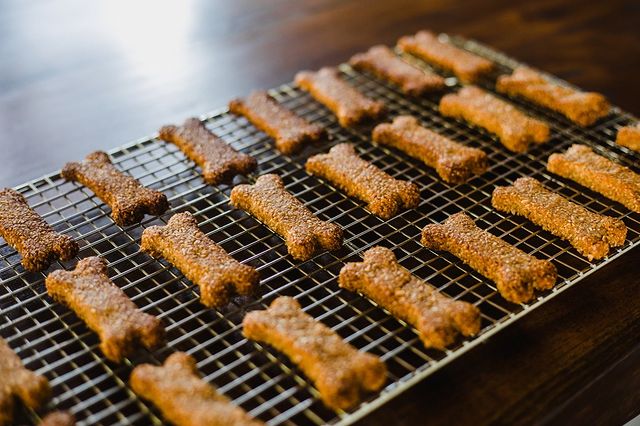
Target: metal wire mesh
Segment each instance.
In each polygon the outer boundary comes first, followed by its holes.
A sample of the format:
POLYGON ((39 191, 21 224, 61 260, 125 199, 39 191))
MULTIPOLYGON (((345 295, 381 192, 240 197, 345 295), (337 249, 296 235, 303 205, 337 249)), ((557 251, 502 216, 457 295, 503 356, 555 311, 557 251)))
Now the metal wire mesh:
MULTIPOLYGON (((117 167, 141 180, 144 185, 161 190, 170 198, 172 209, 164 215, 123 229, 111 222, 108 209, 86 188, 64 181, 55 173, 16 188, 55 229, 75 237, 81 244, 80 258, 98 254, 108 260, 110 276, 142 310, 162 318, 168 330, 167 345, 154 352, 142 352, 119 365, 107 362, 98 349, 98 338, 69 310, 48 298, 43 282, 46 273, 28 273, 20 265, 19 255, 3 242, 0 246, 0 332, 29 368, 45 375, 52 383, 54 398, 49 406, 72 410, 81 424, 162 424, 162 417, 152 405, 136 397, 126 385, 132 368, 142 362, 160 363, 171 352, 180 350, 193 354, 205 379, 253 415, 273 424, 350 423, 417 382, 640 242, 640 215, 575 184, 544 171, 548 155, 580 142, 638 171, 638 155, 613 143, 617 129, 634 119, 617 109, 591 129, 580 129, 558 115, 519 100, 510 100, 551 124, 553 136, 550 142, 517 156, 505 150, 495 138, 464 123, 441 117, 437 111, 438 96, 410 99, 377 80, 342 65, 346 78, 367 95, 385 101, 391 115, 412 114, 428 127, 463 144, 483 149, 489 155, 490 171, 457 187, 443 183, 431 169, 395 150, 371 143, 369 126, 345 131, 327 110, 290 84, 270 91, 276 99, 299 114, 326 126, 332 138, 291 157, 278 154, 269 138, 244 120, 221 110, 204 117, 207 126, 233 146, 255 157, 260 164, 255 176, 273 171, 281 175, 288 189, 322 219, 339 224, 346 234, 343 249, 302 262, 293 262, 280 238, 253 218, 229 207, 229 186, 212 187, 203 183, 196 168, 173 146, 149 137, 110 152, 117 167), (246 310, 265 308, 278 294, 296 297, 308 313, 333 328, 354 346, 380 356, 387 363, 390 378, 384 389, 350 413, 335 413, 322 406, 316 390, 292 363, 271 348, 243 339, 240 324, 246 310), (451 297, 474 303, 482 312, 482 333, 444 352, 424 349, 412 329, 363 297, 338 288, 336 277, 343 263, 360 259, 359 253, 377 244, 392 248, 401 264, 451 297), (462 209, 475 218, 478 225, 529 253, 551 260, 559 270, 558 286, 526 305, 509 304, 497 294, 495 286, 451 256, 430 251, 419 244, 420 229, 429 223, 439 222, 462 209), (177 211, 189 211, 195 215, 203 231, 237 259, 257 267, 261 275, 260 298, 240 298, 223 310, 205 309, 198 301, 197 289, 171 266, 139 252, 138 244, 144 227, 164 223, 177 211), (589 263, 566 243, 521 218, 492 210, 489 196, 494 186, 508 184, 521 176, 534 176, 551 189, 594 211, 623 219, 628 228, 627 243, 599 262, 589 263), (360 155, 395 177, 414 181, 421 188, 421 205, 386 222, 368 213, 362 205, 304 170, 305 159, 345 140, 355 144, 360 155)), ((519 63, 474 42, 454 38, 453 42, 497 62, 504 73, 519 63)), ((22 423, 37 423, 38 413, 23 411, 18 416, 22 423)), ((75 261, 50 267, 73 268, 75 261)), ((480 84, 491 90, 490 80, 480 84)), ((455 79, 447 79, 450 86, 456 86, 455 79)))

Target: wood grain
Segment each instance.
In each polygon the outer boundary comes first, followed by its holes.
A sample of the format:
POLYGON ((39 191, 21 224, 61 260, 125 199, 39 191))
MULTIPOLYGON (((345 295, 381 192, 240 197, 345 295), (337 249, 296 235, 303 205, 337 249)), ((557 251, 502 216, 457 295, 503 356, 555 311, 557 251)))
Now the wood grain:
MULTIPOLYGON (((79 0, 46 1, 3 2, 0 14, 0 186, 13 186, 61 167, 66 161, 79 159, 95 149, 108 149, 156 131, 163 124, 177 122, 225 104, 230 98, 291 80, 296 71, 340 62, 376 43, 393 44, 398 37, 425 28, 475 38, 515 57, 589 89, 604 93, 613 103, 640 115, 640 85, 635 84, 640 68, 640 3, 633 0, 586 2, 578 0, 544 0, 533 2, 494 1, 334 0, 207 1, 162 2, 113 0, 88 4, 79 0)), ((362 424, 439 424, 528 423, 565 424, 584 423, 619 424, 640 412, 640 301, 638 297, 640 250, 635 249, 470 353, 363 420, 362 424)))

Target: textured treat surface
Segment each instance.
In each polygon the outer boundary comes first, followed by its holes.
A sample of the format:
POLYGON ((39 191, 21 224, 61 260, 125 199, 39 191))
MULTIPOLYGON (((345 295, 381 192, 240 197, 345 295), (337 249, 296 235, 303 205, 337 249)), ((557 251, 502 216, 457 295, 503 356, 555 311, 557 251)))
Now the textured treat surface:
POLYGON ((28 206, 26 199, 19 193, 12 189, 6 188, 0 191, 0 234, 8 244, 15 248, 21 254, 23 267, 30 271, 37 271, 47 268, 53 260, 58 259, 65 261, 74 257, 78 251, 78 244, 69 236, 56 233, 44 219, 28 206))
POLYGON ((420 125, 417 119, 411 116, 398 116, 390 123, 383 123, 376 126, 373 132, 373 140, 378 143, 396 148, 434 168, 438 174, 445 182, 454 183, 464 183, 473 176, 483 174, 488 168, 487 156, 482 150, 462 145, 420 125))
POLYGON ((66 305, 100 337, 100 347, 104 355, 113 362, 120 362, 126 356, 132 354, 139 343, 150 350, 156 347, 164 340, 164 328, 158 318, 142 312, 108 277, 106 261, 99 257, 90 257, 80 260, 74 271, 55 270, 48 275, 45 282, 48 294, 55 300, 66 305))
POLYGON ((399 86, 403 93, 413 96, 419 96, 429 92, 444 90, 445 84, 444 78, 434 73, 428 71, 424 71, 411 65, 400 58, 389 48, 383 45, 379 45, 370 48, 367 52, 354 55, 349 62, 352 67, 359 70, 369 72, 379 78, 386 80, 399 86))
POLYGON ((48 380, 44 377, 37 374, 25 368, 17 354, 11 349, 5 340, 0 337, 0 426, 7 426, 12 424, 16 399, 20 400, 28 407, 32 409, 36 409, 45 404, 50 397, 51 392, 48 380))
POLYGON ((427 347, 442 349, 455 342, 458 335, 473 336, 479 332, 481 324, 480 310, 469 303, 454 300, 438 292, 436 288, 414 276, 399 264, 391 250, 381 247, 375 247, 365 251, 363 262, 347 263, 340 272, 339 279, 340 287, 363 294, 398 318, 405 321, 415 327, 423 343, 427 347))
POLYGON ((547 260, 540 260, 507 243, 499 238, 477 227, 471 218, 461 212, 451 216, 442 224, 432 224, 425 226, 422 232, 422 244, 434 250, 448 251, 480 273, 495 282, 500 293, 505 299, 514 303, 521 303, 530 301, 534 296, 534 289, 541 290, 547 290, 554 286, 557 276, 557 272, 555 266, 547 260))
POLYGON ((633 150, 640 152, 640 124, 636 124, 635 126, 628 126, 620 128, 617 134, 616 141, 617 144, 621 145, 633 150))
POLYGON ((559 85, 550 81, 536 71, 526 67, 519 67, 510 75, 504 75, 499 77, 496 84, 496 89, 500 92, 515 96, 520 96, 532 102, 560 113, 575 123, 581 126, 589 126, 609 113, 610 105, 603 95, 592 92, 585 92, 559 85))
POLYGON ((412 54, 422 59, 439 67, 453 72, 461 81, 471 83, 476 81, 493 70, 494 64, 490 61, 445 42, 441 42, 436 35, 428 31, 420 31, 412 36, 405 36, 399 39, 398 43, 398 47, 404 52, 412 54))
POLYGON ((334 409, 346 409, 358 404, 364 393, 380 390, 386 380, 386 366, 378 357, 359 351, 341 338, 337 333, 304 312, 293 298, 287 297, 276 298, 267 310, 253 311, 247 314, 243 321, 243 333, 247 338, 269 344, 285 354, 294 363, 313 381, 326 405, 334 409))
POLYGON ((419 189, 415 184, 395 179, 380 169, 358 156, 353 145, 345 143, 333 146, 327 154, 319 154, 309 158, 306 163, 306 170, 310 173, 328 180, 351 196, 355 197, 367 203, 370 211, 382 218, 388 219, 396 215, 401 209, 416 208, 419 203, 419 189))
POLYGON ((159 137, 168 142, 175 144, 184 154, 201 168, 203 177, 206 182, 213 185, 223 183, 228 183, 237 175, 247 175, 256 169, 258 163, 253 157, 235 150, 220 138, 208 130, 198 118, 190 118, 181 126, 168 125, 161 128, 159 132, 159 137))
POLYGON ((337 250, 342 246, 343 234, 341 228, 334 224, 323 221, 314 216, 308 208, 286 190, 280 177, 274 174, 267 174, 259 177, 253 185, 246 184, 235 186, 231 193, 231 203, 234 207, 242 209, 254 216, 284 238, 289 254, 297 260, 307 260, 321 250, 337 250))
POLYGON ((244 116, 259 129, 275 139, 275 147, 284 154, 291 154, 301 150, 305 143, 318 141, 325 133, 324 128, 317 124, 308 122, 277 102, 264 91, 257 91, 250 94, 247 98, 232 100, 229 104, 229 109, 232 113, 244 116))
POLYGON ((143 398, 152 402, 162 413, 167 420, 178 426, 256 426, 263 424, 259 421, 254 419, 241 408, 235 405, 225 396, 221 394, 211 385, 203 380, 198 373, 195 361, 191 356, 182 352, 176 352, 169 356, 162 366, 143 364, 133 368, 130 379, 130 385, 134 392, 143 398))
POLYGON ((550 232, 570 242, 579 252, 590 260, 603 258, 608 254, 610 247, 616 247, 624 244, 627 228, 621 220, 592 212, 581 206, 570 201, 562 196, 544 188, 540 182, 530 177, 523 177, 516 180, 513 185, 505 187, 495 187, 492 196, 492 206, 499 210, 523 216, 550 232))
POLYGON ((73 426, 76 424, 74 416, 70 412, 64 411, 55 411, 45 416, 39 424, 39 426, 73 426))
POLYGON ((640 175, 628 168, 595 153, 586 145, 574 144, 564 153, 553 153, 548 160, 547 169, 552 172, 561 176, 572 180, 586 187, 622 204, 633 211, 640 212, 640 175))
POLYGON ((188 211, 172 216, 166 226, 153 226, 146 229, 143 233, 141 243, 141 249, 156 258, 162 257, 179 269, 190 281, 199 286, 201 295, 201 302, 206 306, 215 308, 227 305, 234 294, 249 295, 255 293, 259 279, 259 274, 253 267, 240 263, 234 259, 222 248, 205 235, 198 227, 195 219, 188 211))
POLYGON ((161 192, 144 187, 141 183, 132 177, 117 170, 105 152, 97 151, 86 157, 82 163, 67 163, 61 173, 64 179, 81 183, 92 191, 112 209, 112 217, 117 224, 122 226, 135 224, 141 221, 145 214, 159 215, 165 212, 169 206, 166 196, 161 192))
POLYGON ((316 72, 302 71, 296 74, 295 83, 302 89, 310 93, 316 100, 324 105, 336 115, 341 126, 349 127, 366 120, 374 119, 382 115, 384 111, 384 104, 379 101, 372 100, 361 93, 341 78, 337 69, 326 67, 316 72))
POLYGON ((539 120, 529 117, 512 105, 481 89, 473 86, 465 86, 456 93, 446 95, 441 99, 439 107, 440 113, 446 116, 465 120, 488 131, 497 135, 504 146, 511 151, 518 153, 526 152, 530 144, 541 144, 548 141, 550 130, 547 124, 539 120))

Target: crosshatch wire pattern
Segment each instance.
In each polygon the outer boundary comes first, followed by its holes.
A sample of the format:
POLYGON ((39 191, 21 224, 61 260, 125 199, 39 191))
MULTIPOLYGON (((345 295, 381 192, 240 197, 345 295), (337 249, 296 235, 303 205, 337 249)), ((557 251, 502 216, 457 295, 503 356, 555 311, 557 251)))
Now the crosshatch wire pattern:
MULTIPOLYGON (((203 377, 253 415, 272 424, 350 423, 374 409, 640 242, 640 215, 545 170, 547 156, 579 142, 638 171, 637 154, 612 142, 619 127, 635 120, 618 109, 590 129, 580 129, 558 115, 518 100, 510 100, 551 124, 553 140, 518 156, 506 151, 496 139, 461 122, 441 117, 437 111, 438 95, 409 100, 392 87, 342 65, 346 78, 363 92, 386 103, 390 117, 400 114, 415 114, 426 126, 467 145, 481 148, 489 155, 490 171, 458 186, 444 184, 431 169, 395 150, 379 146, 370 141, 371 126, 348 131, 339 127, 331 113, 289 83, 271 91, 276 99, 299 114, 326 126, 332 138, 291 157, 278 154, 269 138, 244 120, 220 110, 203 118, 209 128, 233 146, 257 158, 260 167, 247 181, 254 181, 258 174, 277 172, 290 191, 322 219, 337 223, 345 230, 345 247, 301 263, 291 260, 281 238, 247 214, 229 207, 230 186, 215 187, 204 184, 196 168, 174 146, 149 137, 110 152, 117 167, 141 180, 144 185, 164 191, 173 208, 160 218, 147 217, 141 224, 121 229, 110 220, 108 208, 86 188, 64 181, 55 173, 17 188, 56 230, 72 235, 82 245, 78 258, 99 255, 108 259, 110 276, 142 310, 160 317, 167 328, 167 344, 154 352, 140 352, 120 365, 107 362, 98 349, 98 339, 71 311, 48 298, 44 285, 45 273, 25 272, 15 251, 2 242, 0 249, 0 332, 29 368, 45 375, 51 382, 54 398, 47 408, 70 409, 82 424, 162 424, 162 417, 152 405, 136 397, 126 384, 133 366, 146 362, 160 364, 172 351, 186 351, 195 357, 203 377), (352 412, 336 414, 323 406, 310 382, 284 357, 268 347, 243 339, 240 325, 246 310, 263 309, 278 295, 294 296, 309 314, 333 328, 354 346, 380 356, 390 369, 386 387, 352 412), (392 248, 402 265, 449 296, 476 304, 482 312, 482 331, 476 338, 463 341, 446 351, 426 350, 410 327, 397 320, 365 298, 338 288, 336 277, 345 261, 359 261, 361 252, 377 244, 392 248), (475 218, 479 226, 537 257, 550 259, 559 270, 557 286, 526 305, 509 304, 498 295, 494 285, 448 254, 431 252, 419 243, 420 231, 426 224, 439 222, 462 209, 475 218), (138 251, 143 228, 162 223, 179 210, 193 212, 202 230, 235 258, 256 267, 261 273, 260 297, 241 298, 222 310, 207 309, 198 303, 198 291, 179 271, 138 251), (590 264, 566 243, 521 218, 492 210, 489 196, 496 185, 507 185, 520 176, 533 176, 555 191, 592 210, 623 219, 629 230, 625 246, 611 251, 609 258, 590 264), (385 221, 370 214, 360 204, 303 169, 307 157, 340 142, 354 142, 360 155, 393 176, 415 182, 421 189, 421 206, 385 221)), ((456 38, 452 42, 498 62, 501 72, 509 71, 519 63, 477 43, 456 38)), ((21 423, 36 423, 39 413, 24 411, 17 413, 21 423)), ((73 268, 76 260, 49 268, 73 268)), ((491 90, 489 79, 480 85, 491 90)))

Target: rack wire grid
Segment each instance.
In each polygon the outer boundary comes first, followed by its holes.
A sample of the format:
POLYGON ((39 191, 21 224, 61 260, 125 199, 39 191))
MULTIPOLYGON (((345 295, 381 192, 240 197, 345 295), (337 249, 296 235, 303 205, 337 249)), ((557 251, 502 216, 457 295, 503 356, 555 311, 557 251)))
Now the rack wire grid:
MULTIPOLYGON (((112 223, 108 208, 85 187, 63 181, 56 172, 16 188, 56 230, 73 236, 82 245, 77 259, 97 255, 108 259, 110 276, 143 311, 160 317, 167 328, 167 344, 153 352, 142 351, 118 365, 107 361, 98 349, 98 338, 68 309, 47 297, 44 281, 47 272, 31 273, 21 268, 19 255, 4 243, 0 247, 0 332, 29 368, 48 377, 54 391, 50 405, 38 413, 21 408, 17 418, 21 423, 36 423, 43 412, 53 408, 72 410, 81 425, 110 424, 148 425, 164 423, 158 409, 135 395, 127 385, 132 368, 144 362, 159 364, 173 351, 184 351, 194 356, 204 379, 256 417, 273 424, 347 424, 355 421, 453 360, 639 243, 640 239, 640 215, 574 183, 545 171, 547 156, 580 142, 638 172, 638 155, 613 143, 617 129, 636 119, 614 107, 611 114, 589 129, 578 128, 557 114, 517 99, 509 100, 552 125, 552 139, 520 156, 507 151, 494 137, 462 122, 442 117, 437 110, 439 95, 414 99, 406 97, 395 88, 342 64, 340 68, 347 80, 368 96, 385 101, 390 118, 401 113, 417 116, 425 126, 466 145, 482 148, 489 156, 490 170, 462 185, 445 185, 430 168, 398 151, 374 144, 369 137, 372 125, 350 130, 340 128, 330 112, 290 83, 270 91, 278 101, 308 119, 325 125, 331 137, 292 157, 275 152, 271 139, 248 123, 222 109, 202 117, 206 126, 234 147, 255 157, 260 165, 248 182, 265 173, 278 172, 291 192, 321 218, 335 223, 344 229, 345 241, 341 250, 319 254, 307 262, 296 262, 289 256, 281 238, 246 213, 229 206, 230 187, 205 185, 196 168, 173 146, 151 136, 110 152, 115 164, 147 186, 163 191, 170 198, 171 210, 159 218, 148 217, 139 225, 121 228, 112 223), (326 324, 359 349, 381 356, 389 368, 386 387, 350 412, 334 412, 323 406, 313 385, 289 360, 269 347, 242 338, 241 322, 246 310, 263 309, 280 294, 296 297, 306 312, 326 324), (476 338, 463 340, 446 351, 426 350, 410 326, 396 319, 364 297, 339 288, 336 278, 345 261, 358 261, 362 252, 376 244, 392 248, 402 265, 449 296, 475 304, 482 313, 482 330, 476 338), (261 274, 260 297, 238 299, 222 310, 207 309, 198 302, 198 290, 178 270, 139 251, 140 234, 148 225, 163 224, 177 211, 193 212, 204 232, 238 260, 256 267, 261 274), (557 285, 528 304, 516 305, 503 300, 493 284, 450 255, 428 250, 419 243, 420 230, 428 223, 438 223, 460 210, 469 213, 478 225, 528 253, 552 261, 559 271, 557 285), (521 176, 533 176, 553 190, 591 210, 623 219, 629 230, 625 244, 600 261, 590 263, 565 242, 520 217, 498 212, 491 208, 490 195, 496 185, 508 185, 521 176), (371 214, 358 202, 303 169, 307 157, 342 142, 353 142, 361 156, 395 177, 416 182, 422 193, 420 206, 385 221, 371 214)), ((500 73, 509 72, 520 63, 473 41, 451 37, 450 42, 497 62, 500 73)), ((450 90, 457 88, 456 79, 445 73, 450 90)), ((78 259, 49 268, 72 268, 78 259)), ((492 78, 480 84, 493 91, 492 78)), ((428 67, 413 57, 411 61, 422 67, 428 67)), ((236 178, 235 184, 248 179, 236 178)))

